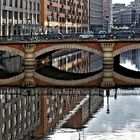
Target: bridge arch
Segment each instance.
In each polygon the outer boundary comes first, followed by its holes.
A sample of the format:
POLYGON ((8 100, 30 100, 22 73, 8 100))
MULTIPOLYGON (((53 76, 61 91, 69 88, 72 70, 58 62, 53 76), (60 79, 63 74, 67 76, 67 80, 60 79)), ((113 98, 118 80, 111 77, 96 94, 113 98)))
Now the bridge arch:
POLYGON ((115 81, 116 85, 121 85, 119 86, 127 85, 125 86, 132 85, 136 86, 140 85, 140 79, 131 78, 131 77, 124 76, 118 73, 117 74, 114 70, 113 75, 113 77, 115 81))
POLYGON ((99 86, 100 82, 99 82, 101 78, 102 80, 103 74, 103 72, 101 72, 97 74, 83 79, 75 80, 59 80, 44 76, 36 72, 35 73, 34 78, 35 76, 35 78, 40 80, 41 82, 41 84, 46 83, 48 87, 49 86, 53 85, 60 86, 78 86, 92 84, 96 84, 94 85, 99 86))
POLYGON ((60 49, 78 49, 86 51, 97 54, 97 55, 102 56, 103 53, 102 52, 101 47, 99 48, 100 47, 96 48, 95 46, 95 49, 93 45, 93 47, 89 45, 86 45, 86 43, 84 44, 78 44, 80 43, 76 44, 77 43, 73 44, 75 43, 70 43, 68 44, 67 42, 66 44, 62 44, 50 45, 41 49, 40 50, 35 52, 35 57, 37 57, 48 52, 60 49))
POLYGON ((130 50, 139 49, 140 49, 140 43, 136 43, 132 44, 129 44, 119 48, 113 51, 113 57, 114 57, 124 52, 126 52, 130 50))
POLYGON ((13 46, 15 47, 9 45, 5 46, 7 45, 0 45, 0 51, 4 51, 13 52, 23 57, 25 57, 25 53, 18 47, 20 46, 15 46, 17 47, 13 46))
POLYGON ((0 79, 0 85, 8 85, 6 84, 11 85, 16 85, 21 82, 24 78, 25 77, 25 73, 24 72, 20 74, 13 77, 8 78, 4 79, 0 79))

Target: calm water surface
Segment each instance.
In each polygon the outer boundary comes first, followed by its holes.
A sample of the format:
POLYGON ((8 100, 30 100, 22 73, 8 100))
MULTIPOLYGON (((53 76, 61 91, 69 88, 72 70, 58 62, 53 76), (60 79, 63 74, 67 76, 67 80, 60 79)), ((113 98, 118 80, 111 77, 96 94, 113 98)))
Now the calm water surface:
POLYGON ((131 140, 139 140, 140 138, 140 108, 139 110, 140 104, 140 96, 138 95, 128 95, 124 96, 120 95, 121 96, 117 96, 117 99, 114 99, 114 97, 109 97, 108 102, 107 104, 107 97, 104 98, 104 103, 103 108, 100 108, 100 109, 97 113, 93 115, 91 119, 90 119, 82 130, 71 129, 63 128, 59 130, 53 135, 50 136, 50 139, 55 140, 104 140, 131 140), (109 109, 111 113, 107 114, 107 113, 107 109, 109 109))

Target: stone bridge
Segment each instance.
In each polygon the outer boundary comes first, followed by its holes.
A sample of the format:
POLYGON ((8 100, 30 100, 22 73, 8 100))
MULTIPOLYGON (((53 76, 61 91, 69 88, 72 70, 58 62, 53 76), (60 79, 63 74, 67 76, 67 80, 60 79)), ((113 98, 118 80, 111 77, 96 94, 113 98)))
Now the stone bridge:
POLYGON ((19 80, 22 86, 25 86, 32 87, 37 85, 42 86, 42 85, 47 86, 90 86, 101 87, 105 87, 128 86, 132 85, 139 86, 140 84, 140 79, 131 78, 120 75, 117 73, 113 71, 114 57, 120 54, 129 50, 138 49, 140 48, 140 40, 101 40, 99 41, 53 41, 41 42, 37 41, 31 42, 22 42, 0 43, 0 51, 12 51, 25 58, 25 72, 18 76, 9 79, 1 80, 0 81, 0 85, 9 84, 10 84, 14 85, 13 81, 17 84, 19 80), (103 59, 103 71, 93 76, 79 80, 58 80, 51 78, 44 77, 35 72, 34 68, 36 67, 36 58, 46 53, 54 51, 61 49, 78 49, 83 50, 100 55, 103 59))

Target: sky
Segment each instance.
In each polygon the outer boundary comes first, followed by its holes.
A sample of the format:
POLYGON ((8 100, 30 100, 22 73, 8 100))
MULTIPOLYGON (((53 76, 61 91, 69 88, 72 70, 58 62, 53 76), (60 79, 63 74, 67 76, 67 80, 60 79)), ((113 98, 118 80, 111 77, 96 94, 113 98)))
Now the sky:
POLYGON ((135 1, 133 0, 112 0, 113 4, 116 3, 125 3, 126 5, 130 4, 131 1, 135 1))

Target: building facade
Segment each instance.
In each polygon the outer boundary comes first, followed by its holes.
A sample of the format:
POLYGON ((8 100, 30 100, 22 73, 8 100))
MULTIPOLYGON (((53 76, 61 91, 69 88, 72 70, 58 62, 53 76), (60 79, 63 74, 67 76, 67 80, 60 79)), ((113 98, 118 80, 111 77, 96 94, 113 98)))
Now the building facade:
POLYGON ((113 11, 119 11, 121 9, 125 8, 125 4, 115 3, 117 4, 113 4, 113 11))
POLYGON ((12 35, 17 35, 21 34, 22 30, 19 25, 27 25, 22 27, 30 28, 31 23, 33 25, 39 24, 40 8, 40 0, 1 0, 0 3, 0 35, 5 35, 3 36, 12 35))
POLYGON ((90 30, 96 32, 97 32, 101 30, 102 30, 103 26, 103 0, 89 0, 89 15, 90 19, 89 22, 90 30))
POLYGON ((88 30, 88 23, 89 19, 88 18, 88 0, 41 0, 41 24, 47 31, 48 32, 57 32, 59 31, 63 33, 67 33, 82 32, 86 30, 88 30))
POLYGON ((113 12, 113 19, 116 19, 113 22, 113 24, 117 26, 119 28, 121 28, 127 26, 129 29, 134 30, 137 32, 139 32, 140 30, 140 0, 136 0, 132 2, 131 1, 130 5, 124 7, 120 6, 120 7, 121 8, 116 10, 116 5, 114 5, 113 12))
POLYGON ((36 34, 33 32, 43 32, 38 30, 40 30, 40 29, 37 25, 39 24, 43 26, 47 32, 50 32, 59 31, 63 33, 70 33, 87 31, 88 30, 89 20, 89 0, 37 0, 1 0, 0 3, 0 35, 6 36, 15 35, 30 34, 31 31, 33 35, 34 34, 36 34))
POLYGON ((122 9, 121 9, 118 11, 114 11, 113 13, 113 17, 114 21, 113 25, 119 27, 117 28, 127 26, 131 28, 132 27, 133 27, 134 22, 136 18, 136 10, 132 9, 132 7, 126 7, 122 9))

